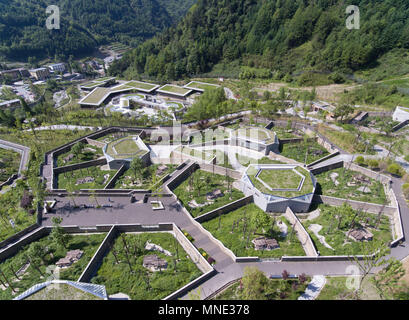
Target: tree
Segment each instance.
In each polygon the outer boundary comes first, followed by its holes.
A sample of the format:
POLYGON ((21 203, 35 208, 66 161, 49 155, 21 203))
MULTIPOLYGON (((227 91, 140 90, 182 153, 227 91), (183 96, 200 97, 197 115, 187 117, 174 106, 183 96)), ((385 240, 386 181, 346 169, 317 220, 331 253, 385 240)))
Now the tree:
POLYGON ((354 112, 354 108, 351 106, 347 104, 341 104, 336 107, 334 112, 334 116, 336 119, 340 118, 340 122, 342 122, 344 119, 345 118, 354 112))
POLYGON ((265 293, 266 287, 268 283, 268 279, 263 272, 255 267, 246 267, 244 270, 244 274, 242 280, 242 284, 243 288, 242 293, 242 300, 263 300, 266 298, 265 293))
POLYGON ((258 230, 262 228, 265 229, 269 227, 270 227, 270 216, 264 212, 260 211, 258 211, 252 214, 250 222, 253 229, 258 230))
POLYGON ((53 217, 52 219, 53 227, 50 236, 57 244, 63 246, 66 250, 68 247, 68 243, 71 239, 72 237, 71 235, 66 233, 64 229, 60 226, 63 220, 61 217, 53 217))
POLYGON ((79 159, 79 155, 80 155, 84 148, 84 144, 82 143, 77 143, 71 148, 73 149, 71 149, 74 154, 75 155, 77 159, 79 159))
POLYGON ((402 262, 394 258, 390 258, 387 262, 386 266, 380 271, 371 278, 371 281, 375 286, 379 294, 382 299, 394 299, 395 294, 399 288, 399 284, 401 279, 405 274, 405 270, 403 269, 402 262))
POLYGON ((136 158, 135 158, 131 161, 130 168, 133 174, 135 180, 140 179, 143 177, 143 173, 142 173, 144 166, 144 164, 142 160, 138 157, 136 158))

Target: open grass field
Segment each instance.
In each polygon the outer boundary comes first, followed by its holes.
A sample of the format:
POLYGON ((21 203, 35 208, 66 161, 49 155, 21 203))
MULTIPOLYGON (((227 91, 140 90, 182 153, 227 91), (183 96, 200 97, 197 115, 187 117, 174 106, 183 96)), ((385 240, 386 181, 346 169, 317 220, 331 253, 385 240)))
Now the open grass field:
MULTIPOLYGON (((310 235, 314 242, 318 251, 324 256, 329 255, 358 255, 363 254, 361 243, 347 237, 347 233, 350 229, 353 217, 359 212, 352 210, 346 211, 341 208, 324 205, 319 205, 318 208, 322 212, 318 217, 312 220, 303 220, 302 222, 307 231, 310 235), (325 237, 326 242, 332 249, 327 247, 319 241, 315 233, 308 228, 313 224, 322 226, 321 230, 318 234, 325 237)), ((368 230, 373 234, 373 241, 377 243, 389 243, 392 239, 391 227, 389 218, 384 215, 380 217, 380 221, 378 224, 378 215, 362 212, 355 218, 356 228, 363 227, 368 230)))
POLYGON ((201 275, 200 271, 193 262, 171 233, 144 233, 140 234, 125 234, 125 242, 119 237, 115 242, 114 247, 103 260, 103 262, 96 275, 90 282, 105 285, 108 294, 111 295, 121 292, 130 296, 132 300, 157 300, 162 299, 195 279, 201 275), (167 269, 159 272, 152 272, 143 266, 143 258, 148 255, 156 255, 162 259, 166 260, 168 264, 167 269), (169 256, 157 251, 148 251, 144 249, 147 241, 160 246, 164 249, 170 252, 173 256, 169 256))
POLYGON ((36 268, 28 262, 26 255, 29 254, 29 246, 26 246, 15 255, 0 264, 0 268, 4 273, 16 292, 13 296, 12 288, 8 287, 5 291, 0 286, 0 300, 9 300, 38 283, 46 282, 48 277, 52 276, 52 272, 47 272, 47 267, 55 264, 60 259, 65 257, 68 251, 78 249, 82 250, 84 253, 80 260, 69 267, 60 270, 60 279, 77 281, 83 271, 99 246, 105 237, 105 234, 95 234, 93 235, 85 235, 73 236, 69 242, 66 248, 53 243, 49 237, 45 237, 37 241, 43 250, 44 255, 40 257, 41 263, 36 268), (12 270, 18 274, 20 279, 17 279, 12 270), (24 272, 24 267, 28 267, 24 272))
POLYGON ((316 175, 317 183, 317 193, 327 196, 373 203, 380 204, 384 204, 388 202, 383 185, 379 182, 374 180, 354 171, 341 168, 332 170, 316 175), (369 181, 369 184, 357 179, 364 177, 369 181), (337 178, 333 181, 330 176, 333 174, 338 174, 337 178), (365 189, 366 185, 370 189, 365 189))
POLYGON ((21 157, 20 153, 14 151, 1 148, 0 149, 0 183, 5 182, 11 175, 16 174, 17 174, 19 169, 21 157))
POLYGON ((289 222, 283 217, 273 218, 260 209, 254 204, 249 204, 237 210, 221 216, 219 229, 219 218, 213 219, 202 224, 204 228, 210 232, 213 236, 219 240, 238 257, 280 258, 283 256, 304 256, 305 254, 301 244, 293 231, 289 222), (251 241, 261 235, 277 240, 279 244, 280 248, 270 251, 265 251, 255 250, 251 241), (269 221, 269 226, 256 228, 252 223, 255 215, 267 217, 269 221), (279 229, 275 224, 279 219, 287 225, 288 233, 284 238, 279 229), (233 223, 237 226, 233 228, 233 223))
POLYGON ((174 192, 178 198, 193 217, 196 217, 223 206, 229 203, 244 197, 243 193, 233 188, 231 190, 231 194, 228 193, 228 187, 226 177, 221 175, 209 173, 201 170, 197 170, 186 180, 174 190, 174 192), (207 198, 207 193, 215 191, 216 190, 221 190, 224 195, 214 200, 210 201, 207 198), (200 205, 204 205, 201 207, 189 206, 189 203, 194 200, 200 205))
MULTIPOLYGON (((358 280, 352 279, 354 278, 349 279, 346 277, 326 277, 326 284, 317 298, 317 300, 354 300, 354 289, 348 288, 349 284, 353 283, 358 280)), ((363 294, 360 298, 364 300, 380 300, 379 295, 373 285, 370 281, 371 276, 368 276, 362 283, 363 294)))

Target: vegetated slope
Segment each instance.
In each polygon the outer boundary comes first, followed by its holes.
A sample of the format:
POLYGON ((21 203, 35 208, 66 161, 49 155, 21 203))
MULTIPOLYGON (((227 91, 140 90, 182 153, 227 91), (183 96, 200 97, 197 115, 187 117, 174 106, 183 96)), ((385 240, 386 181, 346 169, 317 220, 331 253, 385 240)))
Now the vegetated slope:
POLYGON ((261 77, 270 77, 273 70, 280 78, 295 71, 307 70, 326 72, 335 70, 344 73, 349 73, 372 66, 377 59, 394 48, 409 48, 409 5, 407 0, 274 0, 199 0, 178 25, 169 29, 138 47, 111 68, 111 74, 124 74, 130 77, 141 75, 169 80, 207 73, 213 69, 228 74, 231 69, 243 66, 248 67, 243 71, 254 72, 254 67, 266 71, 261 77), (351 4, 359 6, 361 15, 361 28, 357 30, 347 30, 346 25, 346 7, 351 4))
POLYGON ((0 0, 0 54, 10 59, 24 59, 30 56, 40 58, 57 54, 62 54, 66 56, 70 54, 82 54, 91 52, 98 44, 106 43, 112 41, 119 41, 134 46, 151 37, 160 31, 176 22, 191 6, 195 0, 96 0, 92 1, 86 0, 56 0, 52 3, 59 6, 61 15, 61 30, 47 30, 45 25, 47 17, 46 9, 50 2, 42 0, 31 1, 27 0, 0 0))

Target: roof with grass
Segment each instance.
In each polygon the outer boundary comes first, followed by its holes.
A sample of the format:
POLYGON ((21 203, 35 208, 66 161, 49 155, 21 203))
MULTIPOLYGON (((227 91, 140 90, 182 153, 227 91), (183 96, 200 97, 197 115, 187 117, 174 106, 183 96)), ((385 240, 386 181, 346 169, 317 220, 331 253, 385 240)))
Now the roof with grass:
POLYGON ((185 88, 190 89, 197 91, 203 92, 206 90, 219 88, 221 86, 214 84, 213 84, 197 81, 193 81, 184 86, 185 88))
POLYGON ((284 198, 294 198, 309 194, 314 193, 316 184, 315 179, 307 169, 295 165, 279 164, 259 165, 250 165, 246 172, 247 181, 254 187, 262 193, 266 195, 271 195, 284 198))
POLYGON ((108 156, 108 161, 117 160, 130 160, 134 158, 143 156, 149 151, 146 146, 144 146, 142 141, 140 140, 138 136, 128 136, 123 138, 122 138, 109 142, 104 149, 104 153, 108 156))
POLYGON ((194 90, 174 85, 173 85, 168 84, 158 89, 157 92, 161 93, 174 95, 177 96, 184 97, 191 93, 194 90))
POLYGON ((91 89, 95 88, 99 86, 103 86, 109 82, 117 79, 114 77, 102 77, 104 78, 99 78, 86 83, 82 85, 81 84, 81 88, 86 89, 91 89))
POLYGON ((234 138, 243 139, 248 141, 252 141, 258 143, 267 144, 265 145, 271 144, 276 142, 276 136, 275 132, 263 128, 255 127, 247 127, 243 128, 240 128, 233 131, 232 132, 231 137, 234 138))

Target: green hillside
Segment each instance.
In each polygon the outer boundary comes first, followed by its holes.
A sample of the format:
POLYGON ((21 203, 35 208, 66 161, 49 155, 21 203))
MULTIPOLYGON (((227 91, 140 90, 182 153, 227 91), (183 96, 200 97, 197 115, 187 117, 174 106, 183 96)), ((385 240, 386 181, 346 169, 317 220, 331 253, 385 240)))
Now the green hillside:
MULTIPOLYGON (((369 70, 377 67, 377 60, 393 49, 401 49, 401 56, 409 47, 409 7, 406 0, 268 0, 231 0, 227 1, 213 0, 199 0, 180 23, 141 45, 112 67, 110 72, 115 75, 122 75, 133 77, 139 75, 166 80, 179 79, 195 75, 213 74, 246 78, 254 77, 284 79, 293 76, 301 77, 301 85, 308 85, 317 74, 327 75, 331 72, 339 71, 331 76, 332 82, 342 82, 344 76, 360 70, 369 70), (360 30, 347 30, 346 25, 346 7, 351 4, 360 6, 361 26, 360 30)), ((399 68, 395 68, 398 74, 402 72, 399 68)), ((400 60, 394 58, 395 63, 400 60)))
POLYGON ((38 0, 34 1, 26 0, 0 0, 0 54, 8 59, 19 60, 32 56, 37 58, 52 57, 56 54, 67 56, 71 54, 77 55, 91 53, 97 45, 117 41, 133 46, 137 45, 175 23, 191 6, 195 0, 104 0, 89 1, 85 0, 56 0, 52 4, 59 6, 61 15, 61 30, 47 30, 45 24, 47 16, 45 8, 50 5, 50 1, 38 0))

